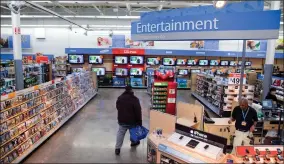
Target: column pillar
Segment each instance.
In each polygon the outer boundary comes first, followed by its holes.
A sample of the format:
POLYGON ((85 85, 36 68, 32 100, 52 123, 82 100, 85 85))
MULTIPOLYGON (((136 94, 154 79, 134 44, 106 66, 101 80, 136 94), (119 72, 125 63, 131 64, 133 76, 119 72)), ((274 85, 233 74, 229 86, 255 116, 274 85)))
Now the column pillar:
MULTIPOLYGON (((11 11, 12 23, 13 41, 13 50, 14 60, 15 72, 15 76, 16 90, 19 90, 24 89, 23 69, 22 62, 22 51, 21 38, 20 19, 20 12, 11 11)), ((14 1, 10 2, 16 6, 18 6, 18 4, 14 1)))
MULTIPOLYGON (((267 45, 266 59, 265 60, 264 71, 263 88, 262 99, 266 99, 265 98, 268 93, 271 86, 272 80, 273 68, 275 53, 275 48, 276 40, 274 39, 270 40, 268 40, 267 45)), ((280 1, 270 1, 271 5, 271 10, 279 10, 280 8, 280 1)))

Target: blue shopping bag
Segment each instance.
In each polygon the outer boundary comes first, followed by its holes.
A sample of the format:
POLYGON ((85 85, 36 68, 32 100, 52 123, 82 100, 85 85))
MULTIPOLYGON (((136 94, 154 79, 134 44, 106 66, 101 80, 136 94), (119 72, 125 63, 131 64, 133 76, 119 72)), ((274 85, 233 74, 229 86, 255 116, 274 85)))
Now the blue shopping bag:
POLYGON ((137 142, 145 138, 146 138, 147 134, 148 134, 149 130, 142 126, 137 126, 130 129, 130 137, 131 141, 136 142, 137 142))

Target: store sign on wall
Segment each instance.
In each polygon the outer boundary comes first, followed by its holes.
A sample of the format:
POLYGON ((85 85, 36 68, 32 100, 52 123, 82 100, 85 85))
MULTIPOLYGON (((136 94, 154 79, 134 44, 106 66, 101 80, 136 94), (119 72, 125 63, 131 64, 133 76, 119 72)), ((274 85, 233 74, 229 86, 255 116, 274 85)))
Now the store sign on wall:
POLYGON ((138 54, 136 55, 140 54, 138 55, 144 55, 145 54, 145 50, 143 49, 123 49, 116 48, 112 49, 113 54, 138 54))
MULTIPOLYGON (((241 74, 239 73, 232 73, 230 74, 229 75, 228 80, 228 84, 240 84, 241 74)), ((243 77, 243 84, 246 84, 246 74, 244 74, 243 77)))
POLYGON ((269 11, 257 11, 249 12, 229 13, 225 13, 202 15, 193 15, 181 16, 174 18, 169 18, 149 20, 143 20, 131 23, 131 36, 133 40, 184 40, 203 39, 225 40, 228 39, 234 40, 239 39, 277 39, 279 35, 280 22, 280 18, 281 10, 271 10, 269 11), (231 21, 234 20, 234 23, 231 21))

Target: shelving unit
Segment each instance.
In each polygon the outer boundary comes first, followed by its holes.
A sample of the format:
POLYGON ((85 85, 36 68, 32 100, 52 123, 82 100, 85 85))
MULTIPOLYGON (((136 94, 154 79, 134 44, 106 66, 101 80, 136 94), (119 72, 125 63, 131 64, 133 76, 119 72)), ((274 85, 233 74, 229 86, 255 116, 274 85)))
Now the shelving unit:
POLYGON ((155 83, 153 84, 152 93, 152 109, 157 110, 161 112, 166 112, 166 107, 168 95, 167 93, 168 87, 168 83, 164 82, 165 83, 155 83))
POLYGON ((65 77, 67 74, 67 66, 66 59, 67 61, 67 56, 60 56, 55 58, 55 62, 56 76, 61 77, 65 77))
POLYGON ((67 76, 67 79, 63 81, 51 82, 46 83, 23 90, 15 92, 6 96, 2 96, 0 115, 1 120, 0 133, 0 151, 1 155, 0 163, 19 163, 58 129, 70 118, 87 103, 90 99, 96 95, 96 90, 93 82, 91 72, 84 72, 67 76))

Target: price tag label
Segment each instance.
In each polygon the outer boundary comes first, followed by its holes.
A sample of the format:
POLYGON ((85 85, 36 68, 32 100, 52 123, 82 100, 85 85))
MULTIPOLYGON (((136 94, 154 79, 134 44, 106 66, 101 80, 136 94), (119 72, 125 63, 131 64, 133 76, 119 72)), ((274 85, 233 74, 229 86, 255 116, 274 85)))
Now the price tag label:
MULTIPOLYGON (((228 84, 240 84, 241 74, 239 73, 231 73, 230 75, 229 73, 228 84)), ((243 84, 246 84, 246 74, 244 74, 243 77, 243 84)))

